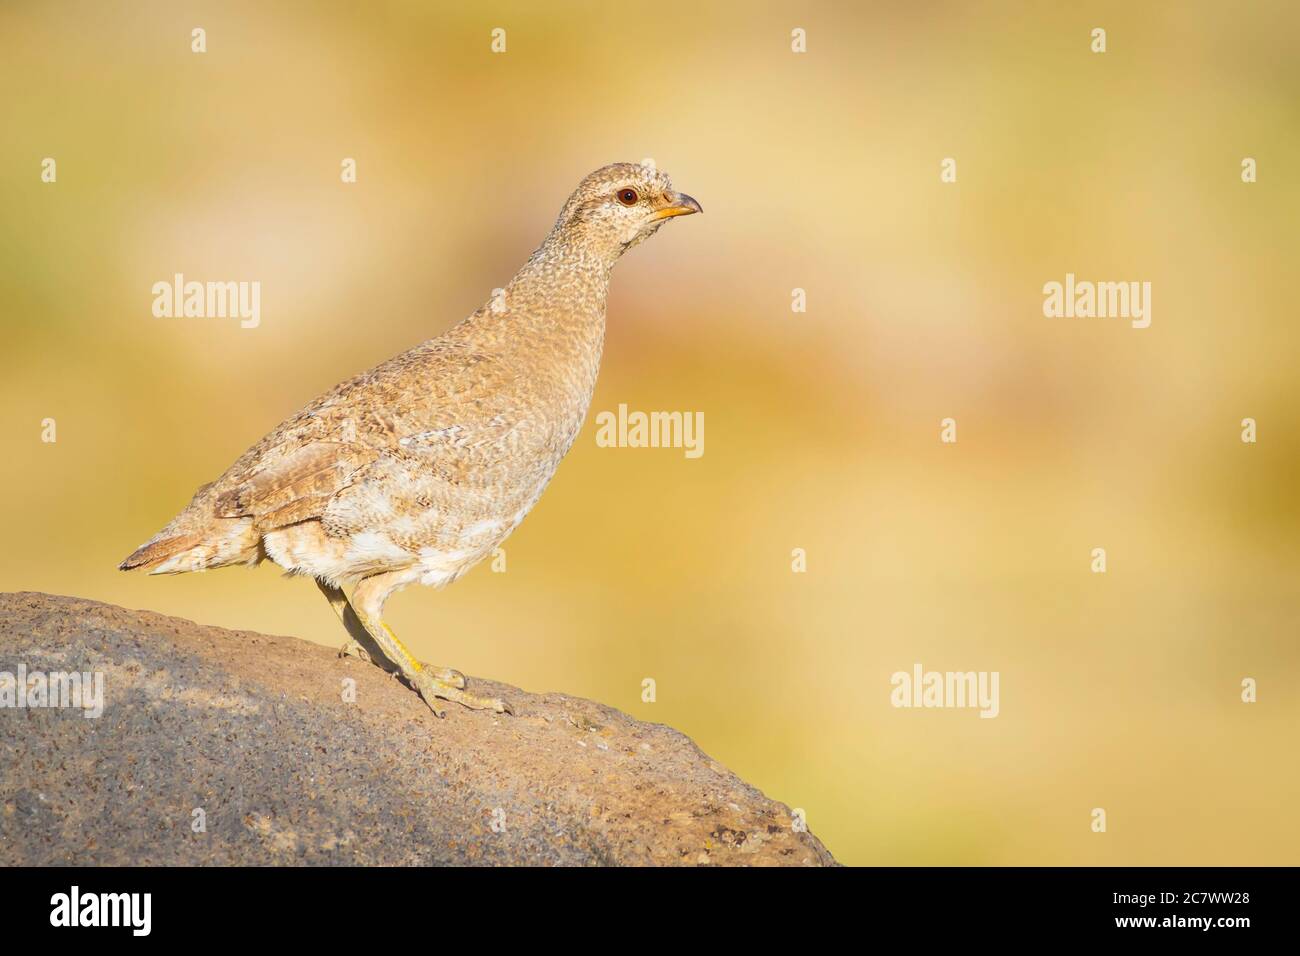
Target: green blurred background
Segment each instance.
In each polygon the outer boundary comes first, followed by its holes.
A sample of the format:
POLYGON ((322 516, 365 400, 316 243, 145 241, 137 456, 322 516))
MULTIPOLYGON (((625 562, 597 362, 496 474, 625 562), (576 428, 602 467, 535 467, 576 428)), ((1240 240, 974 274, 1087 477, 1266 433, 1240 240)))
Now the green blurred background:
POLYGON ((0 587, 66 593, 335 645, 343 635, 314 586, 266 567, 163 579, 117 573, 115 565, 273 425, 334 383, 451 326, 511 278, 583 174, 607 162, 651 157, 706 208, 632 252, 614 273, 604 368, 592 409, 703 410, 706 452, 596 448, 592 418, 538 508, 507 543, 508 573, 481 567, 445 592, 413 587, 389 602, 389 621, 421 657, 526 687, 588 696, 685 731, 708 753, 795 808, 842 862, 866 864, 1295 864, 1300 856, 1297 750, 1300 392, 1295 282, 1300 156, 1300 9, 1292 3, 903 3, 844 9, 817 3, 562 4, 37 2, 0 3, 0 293, 5 361, 0 387, 0 587), (999 670, 1002 714, 891 708, 889 676, 918 662, 932 670, 999 670), (1151 281, 1153 324, 1043 318, 1041 286, 1069 272, 1086 279, 1151 281), (153 319, 150 286, 179 272, 192 279, 261 281, 262 325, 246 331, 233 319, 153 319), (1090 573, 1091 548, 1107 548, 1109 573, 1090 573), (939 443, 943 417, 958 420, 958 444, 939 443), (1259 444, 1239 441, 1245 416, 1259 420, 1259 444), (1108 53, 1090 53, 1090 29, 1108 30, 1108 53), (1244 156, 1259 160, 1259 183, 1240 182, 1244 156), (958 183, 938 181, 943 157, 958 160, 958 183), (1240 702, 1242 678, 1259 681, 1259 703, 1240 702), (340 183, 342 158, 357 158, 358 183, 340 183), (1091 808, 1107 809, 1108 833, 1090 832, 1091 808), (208 53, 190 53, 191 28, 206 29, 208 53), (790 52, 792 28, 807 30, 808 53, 790 52), (45 156, 57 159, 57 184, 39 181, 45 156), (794 547, 807 549, 808 573, 790 572, 794 547), (807 313, 790 312, 792 288, 807 290, 807 313), (507 29, 507 53, 489 52, 496 26, 507 29), (57 444, 40 442, 45 417, 57 419, 57 444), (641 702, 643 678, 657 680, 657 702, 641 702))

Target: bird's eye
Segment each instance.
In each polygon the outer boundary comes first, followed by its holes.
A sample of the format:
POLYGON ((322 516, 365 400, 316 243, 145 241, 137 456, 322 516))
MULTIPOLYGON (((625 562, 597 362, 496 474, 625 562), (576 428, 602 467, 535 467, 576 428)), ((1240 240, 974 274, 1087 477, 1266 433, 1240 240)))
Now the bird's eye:
POLYGON ((638 201, 639 197, 635 189, 625 188, 618 192, 617 197, 621 203, 627 206, 632 206, 638 201))

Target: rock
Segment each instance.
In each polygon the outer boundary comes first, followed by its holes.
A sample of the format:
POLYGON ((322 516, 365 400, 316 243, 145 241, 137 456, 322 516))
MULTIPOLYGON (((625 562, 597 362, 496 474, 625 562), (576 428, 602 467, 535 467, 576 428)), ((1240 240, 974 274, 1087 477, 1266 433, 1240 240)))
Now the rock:
POLYGON ((791 812, 707 757, 687 737, 663 725, 640 722, 608 706, 559 694, 536 694, 472 677, 473 690, 510 700, 515 717, 468 711, 450 703, 446 719, 438 720, 413 691, 375 667, 299 639, 203 626, 185 620, 63 596, 0 593, 0 673, 0 704, 0 778, 0 864, 158 865, 163 864, 534 864, 835 865, 832 856, 811 833, 796 831, 791 812), (91 719, 80 708, 14 707, 20 665, 27 673, 86 672, 103 674, 103 715, 91 719), (355 704, 342 699, 346 678, 355 680, 355 704))

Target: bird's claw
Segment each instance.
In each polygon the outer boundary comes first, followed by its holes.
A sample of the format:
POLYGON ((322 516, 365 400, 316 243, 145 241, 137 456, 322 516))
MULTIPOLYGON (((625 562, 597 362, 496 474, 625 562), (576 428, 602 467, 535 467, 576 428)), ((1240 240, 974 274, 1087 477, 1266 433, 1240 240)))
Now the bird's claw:
POLYGON ((446 669, 425 668, 409 678, 411 683, 428 705, 435 715, 441 718, 445 716, 445 710, 437 701, 442 700, 453 701, 471 709, 482 710, 491 710, 497 713, 514 714, 513 710, 508 703, 498 698, 481 697, 463 691, 464 677, 457 672, 446 669), (454 680, 444 679, 443 674, 450 674, 460 678, 459 686, 454 680))
POLYGON ((366 663, 372 663, 371 656, 359 642, 354 639, 349 638, 347 642, 341 646, 338 652, 338 656, 340 659, 351 656, 359 659, 366 663))

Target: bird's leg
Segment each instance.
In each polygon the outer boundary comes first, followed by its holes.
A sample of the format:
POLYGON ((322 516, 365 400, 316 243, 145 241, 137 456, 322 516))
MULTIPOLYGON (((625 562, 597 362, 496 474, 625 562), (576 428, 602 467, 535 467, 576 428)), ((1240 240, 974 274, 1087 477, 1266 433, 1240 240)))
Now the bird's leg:
POLYGON ((487 709, 502 713, 512 712, 509 706, 501 699, 480 697, 464 691, 465 677, 452 669, 425 666, 416 659, 381 619, 383 603, 396 584, 389 575, 381 573, 362 580, 355 589, 349 610, 368 636, 417 691, 437 716, 445 716, 445 711, 436 701, 440 699, 454 701, 472 709, 487 709))
MULTIPOLYGON (((393 673, 401 673, 393 661, 389 667, 384 666, 391 663, 387 655, 371 636, 347 598, 342 589, 317 580, 317 584, 348 633, 348 638, 339 651, 339 657, 353 656, 367 663, 373 663, 393 673)), ((449 668, 443 668, 422 664, 421 666, 431 670, 435 676, 462 689, 465 685, 465 676, 459 672, 449 668)))
MULTIPOLYGON (((348 638, 339 651, 339 657, 353 656, 367 663, 372 663, 372 656, 362 643, 354 636, 347 614, 351 610, 345 594, 342 589, 325 583, 315 578, 317 584, 348 633, 348 638)), ((363 634, 365 630, 358 628, 363 634)), ((369 639, 368 633, 365 637, 369 639)))
POLYGON ((454 701, 472 709, 487 709, 502 713, 512 712, 508 704, 499 699, 482 697, 464 691, 465 677, 458 672, 450 669, 426 666, 414 658, 388 626, 380 618, 362 613, 358 617, 362 625, 380 647, 386 657, 396 665, 406 680, 414 687, 437 716, 445 717, 445 710, 437 703, 438 699, 454 701))

